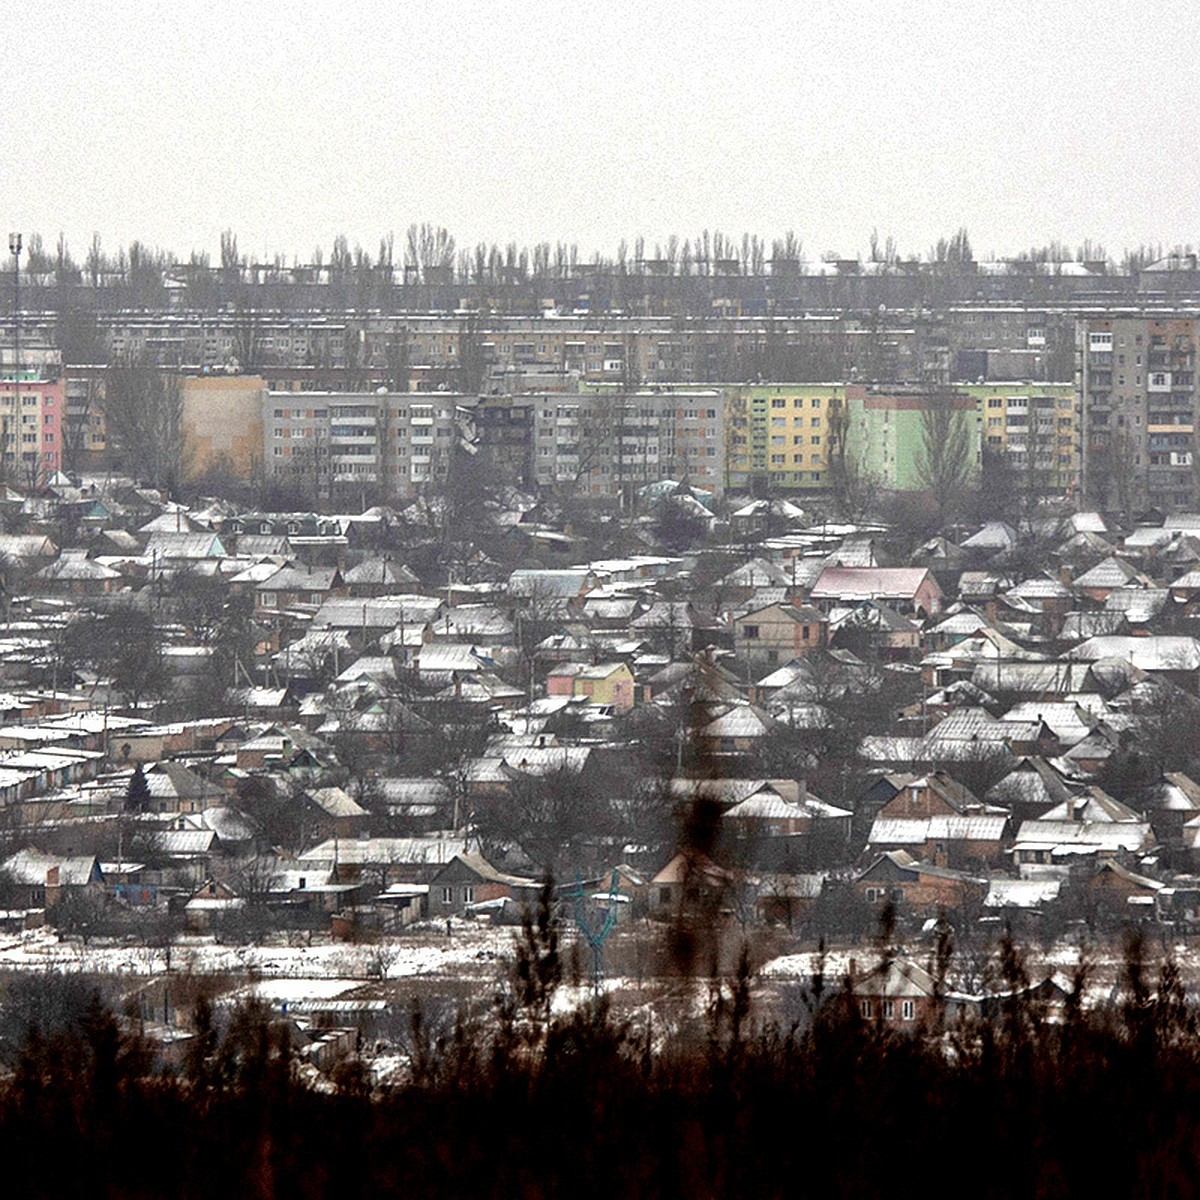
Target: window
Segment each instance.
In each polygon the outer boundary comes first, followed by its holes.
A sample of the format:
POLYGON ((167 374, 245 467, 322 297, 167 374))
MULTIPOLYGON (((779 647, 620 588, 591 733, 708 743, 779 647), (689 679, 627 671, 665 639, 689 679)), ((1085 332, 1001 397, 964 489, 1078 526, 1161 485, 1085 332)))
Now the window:
POLYGON ((462 899, 465 904, 473 903, 475 899, 475 889, 473 885, 465 885, 462 889, 462 899))
POLYGON ((760 628, 758 625, 750 625, 748 624, 743 626, 744 637, 748 639, 754 640, 759 638, 760 628))
POLYGON ((860 1011, 862 1016, 868 1019, 872 1017, 873 1011, 872 1001, 868 999, 864 999, 860 1001, 860 1011))
POLYGON ((890 1000, 885 1000, 883 1003, 883 1016, 888 1019, 893 1019, 895 1014, 894 1011, 895 1008, 894 1001, 890 1000))
POLYGON ((902 1000, 901 1011, 902 1019, 906 1021, 910 1021, 914 1019, 915 1013, 915 1006, 914 1001, 910 1000, 902 1000))
POLYGON ((453 887, 442 887, 442 902, 445 904, 453 904, 453 887))

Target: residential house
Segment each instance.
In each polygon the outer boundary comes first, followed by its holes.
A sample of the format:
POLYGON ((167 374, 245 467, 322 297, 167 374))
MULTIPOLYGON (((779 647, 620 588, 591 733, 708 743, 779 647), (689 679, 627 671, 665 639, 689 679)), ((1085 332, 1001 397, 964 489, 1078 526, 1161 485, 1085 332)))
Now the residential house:
POLYGON ((868 904, 880 906, 890 902, 902 912, 917 914, 971 910, 981 905, 988 888, 988 881, 983 875, 921 860, 906 850, 898 849, 880 853, 854 877, 854 888, 868 904))
POLYGON ((890 958, 870 972, 860 975, 852 972, 849 982, 850 994, 863 1020, 878 1023, 897 1032, 913 1033, 933 1027, 942 1019, 951 1021, 967 1006, 975 1006, 970 998, 942 991, 933 977, 920 966, 906 959, 890 958))
POLYGON ((498 901, 511 902, 519 907, 535 905, 541 886, 538 880, 504 873, 497 870, 481 854, 464 852, 458 854, 429 879, 428 909, 431 918, 438 919, 461 914, 471 907, 498 901))
POLYGON ((719 866, 702 854, 679 852, 650 881, 649 904, 652 915, 669 918, 688 912, 701 920, 705 914, 713 918, 736 907, 738 887, 733 873, 719 866))
POLYGON ((883 601, 903 612, 907 611, 932 616, 942 610, 942 590, 931 572, 925 568, 845 567, 825 567, 810 593, 809 600, 826 611, 835 604, 846 605, 871 600, 883 601))
POLYGON ((98 858, 90 855, 58 855, 44 852, 34 847, 27 847, 11 855, 0 864, 0 870, 14 887, 16 894, 14 907, 33 908, 52 908, 65 895, 74 891, 89 890, 98 894, 103 890, 104 878, 98 858))
POLYGON ((294 608, 318 610, 333 595, 344 594, 345 589, 340 571, 335 567, 317 567, 286 565, 256 585, 256 605, 259 609, 273 611, 294 608))
POLYGON ((773 603, 734 618, 734 644, 738 655, 752 662, 772 666, 789 661, 813 649, 825 647, 827 619, 815 608, 773 603))
POLYGON ((627 664, 610 662, 591 665, 566 663, 552 669, 546 679, 546 695, 551 696, 572 696, 594 705, 611 707, 615 713, 624 713, 633 708, 635 701, 635 683, 633 674, 627 664))

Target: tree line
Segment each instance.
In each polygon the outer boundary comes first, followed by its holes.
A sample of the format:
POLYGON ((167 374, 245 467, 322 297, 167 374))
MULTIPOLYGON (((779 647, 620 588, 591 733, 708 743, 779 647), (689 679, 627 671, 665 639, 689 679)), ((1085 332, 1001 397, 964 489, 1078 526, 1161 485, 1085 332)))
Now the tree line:
POLYGON ((355 1057, 347 1058, 320 1091, 303 1083, 291 1054, 289 1024, 254 1002, 219 1009, 202 992, 193 1003, 189 1043, 178 1066, 157 1065, 136 1008, 119 1014, 89 979, 24 976, 10 981, 0 1004, 0 1044, 8 1069, 0 1084, 0 1151, 13 1195, 79 1195, 101 1186, 110 1197, 471 1195, 476 1196, 881 1196, 895 1194, 898 1171, 926 1188, 968 1186, 973 1195, 1187 1195, 1199 1166, 1200 1037, 1175 964, 1167 958, 1155 973, 1138 938, 1128 941, 1117 1002, 1098 1010, 1085 1003, 1086 966, 1070 982, 1060 1022, 1044 1022, 1018 949, 1001 946, 996 1010, 987 1020, 964 1024, 936 1017, 914 1037, 863 1015, 848 987, 819 973, 797 985, 788 1010, 770 1020, 761 1010, 747 962, 713 985, 699 1013, 665 1029, 592 1002, 559 1016, 553 1000, 565 977, 553 927, 531 918, 493 999, 452 1017, 416 1005, 400 1041, 407 1066, 403 1083, 378 1087, 355 1057))
MULTIPOLYGON (((51 245, 39 232, 30 233, 23 265, 27 305, 63 307, 62 295, 77 295, 80 288, 103 294, 120 307, 161 307, 169 301, 171 287, 182 288, 188 307, 204 309, 237 301, 250 283, 267 299, 280 283, 324 285, 338 294, 343 305, 386 307, 394 285, 544 289, 556 282, 607 277, 677 279, 771 279, 791 285, 816 262, 838 257, 811 251, 792 229, 768 238, 749 231, 736 235, 710 228, 651 240, 642 235, 620 240, 612 250, 584 252, 576 242, 482 242, 463 246, 446 227, 426 222, 410 224, 398 240, 394 232, 382 234, 374 250, 339 233, 304 256, 277 253, 262 261, 244 252, 234 229, 222 232, 218 254, 196 248, 183 255, 138 239, 110 248, 96 232, 80 258, 61 233, 51 245)), ((867 265, 873 273, 921 272, 933 276, 974 273, 978 260, 967 229, 961 228, 924 249, 901 250, 894 237, 871 230, 865 249, 858 247, 841 260, 867 265)), ((1192 246, 1139 245, 1112 257, 1101 244, 1087 238, 1074 247, 1056 240, 1024 249, 1009 261, 1013 275, 1050 270, 1067 263, 1101 264, 1110 274, 1131 275, 1167 253, 1190 254, 1192 246)))

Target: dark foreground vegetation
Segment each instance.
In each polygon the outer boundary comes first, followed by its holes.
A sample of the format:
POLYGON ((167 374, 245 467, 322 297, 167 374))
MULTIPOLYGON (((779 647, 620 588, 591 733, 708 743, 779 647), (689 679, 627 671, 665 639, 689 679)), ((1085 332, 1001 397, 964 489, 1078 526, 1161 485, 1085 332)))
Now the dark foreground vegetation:
MULTIPOLYGON (((518 957, 511 978, 488 1010, 439 1026, 415 1009, 407 1045, 411 1066, 405 1085, 375 1090, 351 1058, 334 1075, 336 1089, 315 1090, 298 1074, 287 1046, 287 1026, 253 1005, 217 1015, 201 997, 187 1054, 173 1070, 155 1064, 136 1023, 113 1012, 85 982, 30 980, 10 986, 0 1017, 10 1070, 0 1087, 0 1153, 7 1196, 232 1197, 315 1196, 877 1196, 943 1189, 973 1196, 1189 1196, 1200 1178, 1200 1036, 1172 962, 1152 972, 1135 940, 1128 949, 1121 999, 1099 1013, 1082 1006, 1087 971, 1080 970, 1058 1021, 1047 1022, 1033 999, 1000 999, 990 1019, 964 1025, 952 1019, 952 996, 916 1035, 898 1035, 860 1017, 846 990, 817 977, 806 990, 802 1016, 787 1026, 757 1020, 747 971, 713 991, 707 1017, 667 1033, 590 1004, 567 1018, 549 1015, 558 974, 552 946, 518 957)), ((1019 992, 1023 968, 1009 943, 1002 952, 1005 979, 1019 992)))

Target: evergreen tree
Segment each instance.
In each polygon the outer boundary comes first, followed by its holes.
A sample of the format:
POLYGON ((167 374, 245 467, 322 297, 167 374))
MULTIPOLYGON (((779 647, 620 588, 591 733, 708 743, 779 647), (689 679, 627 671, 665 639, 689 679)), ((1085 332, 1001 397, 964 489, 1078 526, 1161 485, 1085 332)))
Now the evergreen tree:
POLYGON ((148 810, 151 793, 141 764, 138 763, 128 785, 125 804, 126 810, 130 812, 143 812, 148 810))

